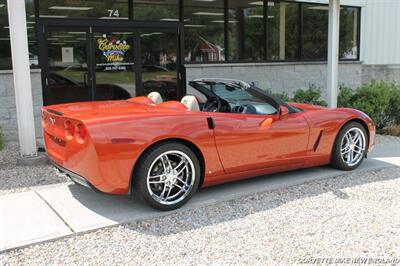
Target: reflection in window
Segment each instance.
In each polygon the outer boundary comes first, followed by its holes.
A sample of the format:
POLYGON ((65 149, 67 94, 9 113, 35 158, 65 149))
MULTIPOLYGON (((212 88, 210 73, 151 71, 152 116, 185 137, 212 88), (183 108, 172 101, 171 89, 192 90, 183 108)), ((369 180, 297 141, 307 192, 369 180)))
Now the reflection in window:
MULTIPOLYGON (((0 69, 12 69, 11 52, 11 46, 10 41, 8 21, 7 4, 7 0, 0 0, 0 69)), ((36 38, 35 27, 35 23, 33 5, 33 0, 26 0, 27 33, 28 33, 29 57, 29 63, 31 68, 37 68, 39 64, 38 55, 38 48, 36 38)))
POLYGON ((281 3, 268 2, 268 21, 267 27, 268 31, 267 42, 268 52, 267 50, 268 59, 275 61, 292 60, 298 58, 298 41, 299 19, 299 4, 295 3, 279 2, 281 3))
POLYGON ((38 58, 39 50, 38 44, 36 39, 34 11, 34 0, 25 0, 26 6, 27 29, 28 37, 29 60, 29 61, 31 69, 32 68, 38 68, 39 66, 39 62, 38 58))
POLYGON ((9 33, 8 22, 8 18, 6 0, 0 0, 0 69, 12 69, 11 56, 10 40, 9 33))
POLYGON ((224 34, 224 9, 223 0, 217 0, 213 2, 205 1, 196 1, 193 0, 189 1, 185 1, 184 13, 185 35, 185 61, 198 62, 225 61, 224 34))
POLYGON ((328 5, 321 5, 303 4, 304 11, 303 32, 303 59, 315 59, 313 60, 326 59, 327 57, 327 52, 328 30, 328 5))
POLYGON ((346 7, 342 7, 340 17, 340 47, 339 45, 340 50, 339 54, 341 59, 357 59, 358 55, 358 46, 359 10, 358 8, 346 7))
POLYGON ((173 33, 162 33, 155 31, 143 31, 140 36, 141 42, 142 84, 145 96, 154 91, 159 92, 164 100, 176 100, 178 91, 177 88, 177 56, 176 35, 173 33))
POLYGON ((110 19, 128 19, 129 14, 128 9, 128 0, 115 0, 111 1, 107 0, 40 0, 40 18, 87 18, 110 19))
POLYGON ((264 31, 263 8, 263 1, 243 0, 229 0, 229 34, 229 60, 264 60, 264 31))
POLYGON ((152 1, 131 0, 129 1, 133 1, 133 10, 134 16, 133 14, 134 19, 139 20, 149 20, 172 21, 179 21, 179 0, 152 1))
POLYGON ((135 74, 134 51, 134 38, 133 32, 125 31, 105 31, 103 32, 94 32, 95 62, 96 66, 95 71, 96 86, 95 95, 95 100, 107 100, 126 99, 134 95, 135 95, 135 74))

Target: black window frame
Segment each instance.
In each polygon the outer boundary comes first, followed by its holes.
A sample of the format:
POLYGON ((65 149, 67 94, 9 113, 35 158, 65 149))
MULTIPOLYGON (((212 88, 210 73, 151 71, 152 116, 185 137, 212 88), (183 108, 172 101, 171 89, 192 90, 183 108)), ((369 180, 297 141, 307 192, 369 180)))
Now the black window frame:
MULTIPOLYGON (((310 4, 324 6, 328 4, 303 2, 288 0, 262 0, 264 4, 263 7, 264 8, 263 12, 264 16, 263 20, 264 30, 263 47, 259 47, 263 50, 263 60, 229 60, 229 53, 230 49, 229 44, 229 2, 235 0, 224 0, 224 37, 225 57, 225 61, 207 61, 197 62, 191 61, 185 62, 183 61, 185 48, 184 45, 185 35, 185 31, 183 26, 184 22, 184 0, 179 0, 178 4, 179 26, 181 40, 180 40, 182 64, 188 65, 209 64, 222 64, 243 63, 247 63, 251 62, 260 63, 305 62, 326 62, 328 59, 310 59, 304 58, 303 49, 304 37, 303 39, 304 23, 304 4, 310 4), (298 55, 296 59, 282 60, 269 60, 268 57, 268 6, 268 2, 299 4, 299 19, 298 42, 298 55)), ((357 57, 353 59, 343 59, 339 58, 339 61, 344 62, 348 61, 352 62, 356 62, 360 61, 360 54, 361 50, 360 43, 361 35, 362 7, 349 5, 341 5, 341 7, 354 8, 358 10, 357 37, 357 57)), ((44 0, 34 0, 35 26, 37 35, 40 34, 40 20, 49 20, 45 18, 40 18, 40 1, 44 0)), ((128 21, 136 21, 133 16, 134 12, 134 0, 125 0, 128 7, 128 21)), ((82 18, 69 18, 66 20, 82 20, 82 18)), ((140 20, 140 22, 145 23, 150 21, 146 21, 140 20)), ((53 20, 64 20, 57 18, 53 20)), ((162 22, 166 24, 171 22, 162 22)), ((157 21, 152 21, 150 22, 154 23, 157 21)), ((39 55, 39 62, 41 59, 39 55)))
MULTIPOLYGON (((257 63, 277 63, 288 62, 292 63, 301 62, 326 62, 328 58, 318 59, 310 59, 304 58, 303 48, 304 40, 303 36, 304 28, 304 4, 310 4, 324 6, 328 6, 327 4, 308 2, 303 2, 287 0, 272 0, 274 1, 263 0, 264 16, 263 20, 264 26, 263 50, 264 54, 264 60, 229 60, 229 53, 230 49, 229 44, 229 31, 228 27, 229 23, 229 1, 235 1, 233 0, 224 0, 224 33, 225 61, 213 61, 191 62, 185 62, 185 64, 190 65, 213 64, 221 64, 244 63, 254 62, 257 63), (268 60, 268 25, 267 21, 268 17, 268 2, 299 4, 299 17, 298 44, 298 56, 296 59, 284 60, 268 60)), ((354 59, 345 59, 339 58, 340 62, 360 62, 360 52, 361 48, 360 45, 361 35, 362 7, 349 5, 341 5, 341 7, 354 8, 358 10, 357 37, 357 57, 354 59)), ((182 3, 181 8, 182 14, 184 6, 182 3)), ((180 17, 180 21, 182 22, 182 17, 180 17)), ((184 0, 179 0, 183 3, 184 0)), ((183 37, 184 39, 184 32, 183 37)))

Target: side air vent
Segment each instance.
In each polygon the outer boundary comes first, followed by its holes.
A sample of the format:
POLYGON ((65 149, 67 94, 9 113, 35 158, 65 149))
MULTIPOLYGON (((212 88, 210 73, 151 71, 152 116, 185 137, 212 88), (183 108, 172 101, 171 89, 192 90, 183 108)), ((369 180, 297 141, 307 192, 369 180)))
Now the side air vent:
POLYGON ((313 147, 313 150, 315 153, 320 143, 320 141, 322 137, 323 130, 321 130, 319 134, 313 147))

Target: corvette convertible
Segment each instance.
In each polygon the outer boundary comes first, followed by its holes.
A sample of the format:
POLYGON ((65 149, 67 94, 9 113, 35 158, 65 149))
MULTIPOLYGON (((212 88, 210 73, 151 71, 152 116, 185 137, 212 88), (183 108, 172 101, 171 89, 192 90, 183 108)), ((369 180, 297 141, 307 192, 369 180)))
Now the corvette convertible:
POLYGON ((154 208, 161 210, 172 210, 185 204, 199 188, 217 184, 266 174, 330 164, 334 167, 343 170, 357 169, 374 145, 375 125, 367 115, 357 110, 346 108, 328 108, 306 104, 285 102, 255 86, 241 81, 221 79, 198 79, 189 82, 186 96, 180 101, 163 101, 159 92, 152 92, 148 95, 124 100, 60 104, 42 108, 42 124, 46 150, 57 171, 69 177, 75 182, 101 192, 120 195, 129 194, 136 195, 154 208))

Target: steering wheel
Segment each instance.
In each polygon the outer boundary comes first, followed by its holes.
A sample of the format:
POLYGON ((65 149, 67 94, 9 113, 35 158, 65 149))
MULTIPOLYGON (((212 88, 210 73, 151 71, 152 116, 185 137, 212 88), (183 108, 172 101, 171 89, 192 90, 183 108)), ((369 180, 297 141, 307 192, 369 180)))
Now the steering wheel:
POLYGON ((202 111, 207 112, 218 112, 221 108, 221 100, 217 97, 209 97, 203 107, 202 111))

